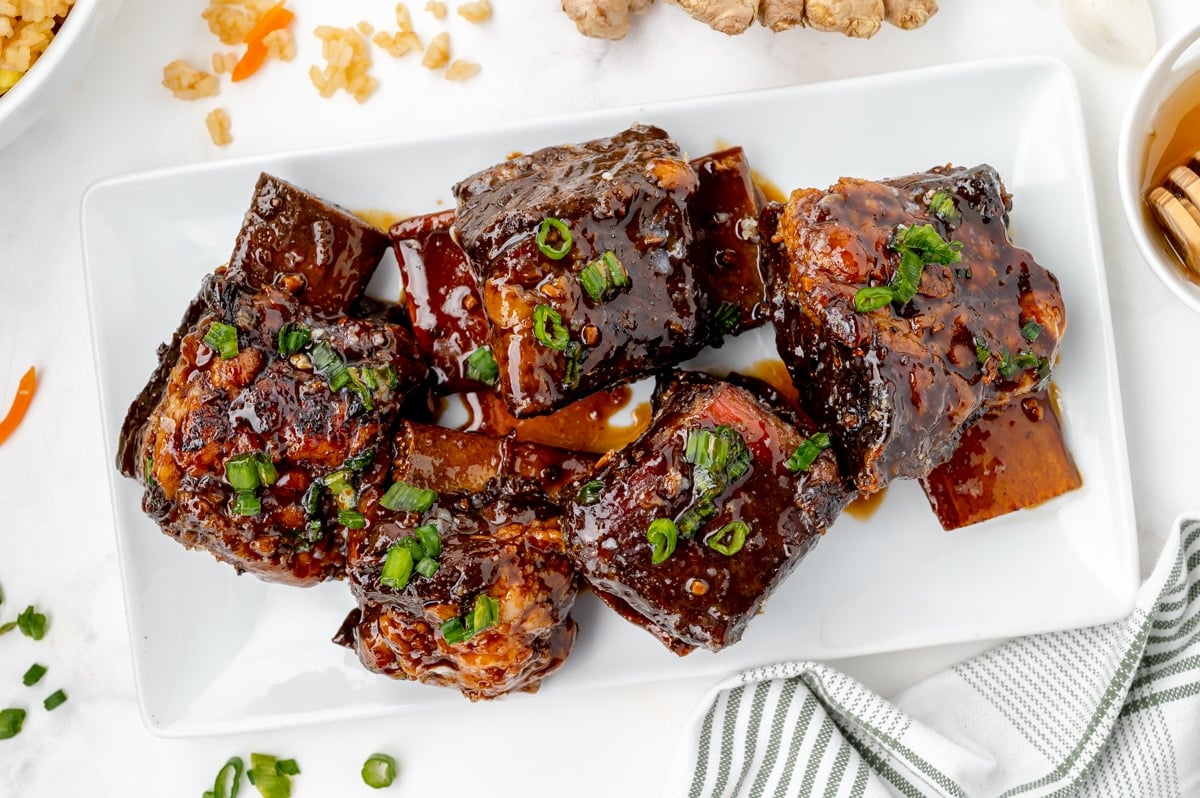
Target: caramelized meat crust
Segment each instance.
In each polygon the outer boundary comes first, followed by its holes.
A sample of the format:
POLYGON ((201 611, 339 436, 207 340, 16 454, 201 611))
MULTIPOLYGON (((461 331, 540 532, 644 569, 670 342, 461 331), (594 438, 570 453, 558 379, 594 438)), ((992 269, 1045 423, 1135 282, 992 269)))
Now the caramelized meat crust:
POLYGON ((626 618, 644 627, 681 656, 697 646, 717 651, 736 642, 773 590, 796 566, 848 501, 849 493, 839 475, 833 452, 823 450, 806 469, 793 472, 784 464, 817 428, 806 417, 793 421, 762 403, 746 389, 697 373, 678 373, 662 378, 655 399, 655 415, 648 430, 630 446, 603 459, 594 474, 567 494, 564 523, 572 563, 597 594, 626 618), (706 474, 686 457, 689 437, 697 431, 717 432, 723 425, 737 432, 748 451, 747 468, 715 496, 715 512, 690 538, 681 533, 671 554, 658 564, 647 531, 656 519, 672 519, 682 531, 688 511, 707 484, 706 474), (717 550, 708 543, 717 531, 735 523, 746 524, 744 544, 731 555, 717 550))
POLYGON ((1056 278, 1024 250, 1011 244, 1007 229, 1009 201, 998 174, 989 165, 970 168, 941 167, 884 183, 844 178, 826 191, 811 189, 795 191, 786 206, 768 206, 760 219, 772 275, 778 348, 809 414, 835 437, 842 467, 862 493, 876 492, 897 476, 920 478, 951 456, 963 429, 988 410, 1033 391, 1047 379, 1066 325, 1065 310, 1056 278), (931 225, 944 240, 961 246, 961 263, 924 266, 912 300, 861 313, 854 308, 859 289, 893 283, 901 256, 894 248, 901 227, 931 225))
POLYGON ((387 462, 365 464, 388 440, 388 432, 406 396, 423 384, 426 375, 407 328, 381 318, 320 318, 288 293, 269 286, 257 292, 218 275, 207 278, 198 301, 201 310, 180 339, 158 401, 142 425, 128 428, 131 474, 145 485, 144 509, 167 533, 191 548, 205 548, 223 561, 268 580, 304 585, 343 575, 345 541, 337 523, 337 504, 324 492, 313 500, 310 487, 357 460, 348 478, 359 487, 383 480, 387 462), (355 371, 351 384, 334 391, 327 376, 315 370, 313 347, 283 358, 278 348, 283 325, 301 326, 355 371), (276 475, 253 490, 259 511, 243 513, 226 470, 229 460, 252 454, 268 460, 276 475), (236 330, 237 355, 224 359, 206 339, 217 324, 236 330))
POLYGON ((482 287, 492 352, 499 367, 498 389, 516 417, 546 413, 584 395, 688 358, 707 342, 707 300, 698 288, 691 261, 693 234, 687 206, 697 189, 698 177, 673 141, 657 127, 635 126, 618 135, 574 145, 550 147, 499 164, 459 182, 454 189, 458 202, 456 228, 482 287), (627 280, 604 278, 613 284, 595 298, 586 290, 580 276, 590 263, 598 262, 610 251, 627 280), (546 219, 558 220, 571 233, 569 250, 559 231, 546 225, 545 249, 568 249, 556 260, 536 242, 546 219))

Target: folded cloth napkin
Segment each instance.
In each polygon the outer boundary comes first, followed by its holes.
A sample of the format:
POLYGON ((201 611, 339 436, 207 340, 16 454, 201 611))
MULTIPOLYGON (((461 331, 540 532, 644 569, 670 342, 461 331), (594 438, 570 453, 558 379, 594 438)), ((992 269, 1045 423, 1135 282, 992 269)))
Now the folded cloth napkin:
POLYGON ((795 662, 758 668, 736 675, 714 688, 692 718, 677 759, 672 795, 703 796, 956 796, 960 798, 1027 796, 1200 797, 1200 520, 1182 520, 1173 531, 1150 578, 1141 586, 1132 616, 1106 625, 1016 639, 917 684, 890 703, 854 680, 819 663, 795 662))

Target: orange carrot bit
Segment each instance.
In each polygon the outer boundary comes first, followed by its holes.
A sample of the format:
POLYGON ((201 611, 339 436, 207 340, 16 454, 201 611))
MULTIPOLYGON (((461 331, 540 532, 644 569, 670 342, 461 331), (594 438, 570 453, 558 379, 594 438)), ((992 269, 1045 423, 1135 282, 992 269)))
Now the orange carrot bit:
POLYGON ((30 367, 19 382, 17 394, 10 409, 7 414, 0 422, 0 444, 3 444, 16 429, 22 420, 31 402, 37 386, 36 372, 34 367, 30 367))
POLYGON ((267 10, 242 40, 247 44, 247 50, 232 70, 231 77, 232 82, 238 82, 252 76, 264 63, 268 52, 263 41, 268 34, 276 30, 286 28, 294 18, 294 13, 284 7, 285 3, 281 2, 267 10))

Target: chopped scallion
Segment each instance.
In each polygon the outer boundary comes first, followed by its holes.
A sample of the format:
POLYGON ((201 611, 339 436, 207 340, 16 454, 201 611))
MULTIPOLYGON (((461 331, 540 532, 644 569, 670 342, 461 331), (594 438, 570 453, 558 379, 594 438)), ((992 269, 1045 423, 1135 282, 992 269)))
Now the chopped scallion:
POLYGON ((46 667, 40 664, 35 663, 25 673, 22 681, 25 686, 34 686, 44 676, 47 671, 46 667))
POLYGON ((713 317, 714 332, 716 337, 723 337, 731 333, 736 327, 740 319, 740 308, 735 304, 728 302, 722 302, 714 312, 713 317))
POLYGON ((234 516, 258 516, 261 512, 261 501, 252 490, 236 491, 231 511, 234 516))
POLYGON ((691 538, 711 520, 717 513, 717 509, 711 498, 704 496, 678 516, 676 527, 679 536, 685 538, 691 538))
POLYGON ((609 279, 614 287, 619 288, 627 287, 630 283, 630 278, 629 273, 613 251, 607 249, 601 258, 602 263, 604 264, 608 272, 609 279))
POLYGON ((489 346, 478 347, 466 360, 465 371, 467 378, 488 385, 493 386, 497 383, 499 375, 499 368, 489 346))
POLYGON ((953 196, 948 191, 942 190, 935 193, 930 200, 929 208, 938 219, 950 226, 957 225, 961 220, 961 213, 953 196))
POLYGON ((451 618, 441 624, 440 630, 447 644, 452 645, 456 645, 470 638, 470 634, 459 618, 451 618))
POLYGON ((46 698, 43 703, 44 707, 47 711, 52 711, 66 702, 67 696, 63 690, 59 689, 46 698))
POLYGON ((738 520, 729 523, 705 538, 705 542, 708 547, 727 556, 733 556, 743 547, 750 530, 749 526, 746 522, 738 520))
POLYGON ((664 518, 658 518, 651 522, 647 529, 646 536, 652 547, 652 564, 660 564, 670 557, 675 549, 679 532, 674 521, 664 518))
POLYGON ((573 242, 572 234, 568 226, 563 220, 553 217, 547 217, 541 223, 536 238, 536 244, 539 250, 543 255, 552 260, 561 260, 571 250, 573 242), (552 232, 557 234, 559 243, 557 247, 550 242, 552 232))
POLYGON ((439 556, 441 552, 441 540, 438 528, 436 524, 425 524, 415 529, 413 533, 415 537, 421 544, 425 553, 426 557, 435 558, 439 556))
POLYGON ((991 354, 985 340, 981 337, 975 336, 973 341, 978 363, 982 366, 986 363, 991 354))
POLYGON ((415 569, 418 574, 427 578, 431 578, 437 571, 439 567, 438 561, 430 557, 426 557, 417 562, 415 569))
POLYGON ((592 300, 597 303, 604 302, 610 285, 607 272, 600 261, 592 261, 579 273, 578 278, 580 285, 592 300))
POLYGON ((1031 343, 1036 342, 1044 328, 1035 321, 1029 321, 1021 328, 1021 333, 1024 338, 1031 343))
POLYGON ((291 776, 300 774, 300 769, 295 759, 285 759, 277 762, 276 767, 279 773, 291 776))
POLYGON ((894 291, 888 286, 872 286, 860 289, 855 293, 854 302, 856 311, 862 313, 870 312, 887 306, 893 301, 894 291))
POLYGON ((831 439, 828 433, 820 432, 810 437, 800 444, 785 463, 786 467, 793 472, 802 471, 807 471, 819 456, 822 451, 830 447, 831 439))
POLYGON ((0 740, 7 739, 14 737, 21 731, 26 714, 25 709, 13 708, 7 708, 0 711, 0 740))
POLYGON ((323 340, 312 346, 311 357, 314 369, 328 380, 331 391, 336 392, 350 383, 350 373, 343 358, 337 353, 327 341, 323 340))
POLYGON ((22 634, 35 640, 40 640, 44 637, 47 625, 47 619, 45 615, 36 611, 33 605, 29 605, 23 612, 19 614, 16 623, 22 634))
POLYGON ((254 491, 260 486, 261 480, 254 454, 243 454, 229 458, 225 463, 225 472, 226 478, 235 491, 254 491))
POLYGON ((236 798, 239 792, 241 779, 244 771, 244 764, 240 757, 230 757, 218 772, 215 781, 213 790, 208 794, 216 798, 236 798))
POLYGON ((498 600, 486 594, 479 594, 476 599, 474 607, 470 617, 470 630, 473 635, 481 632, 496 625, 499 619, 499 604, 498 600))
POLYGON ((260 483, 265 486, 269 486, 274 484, 278 478, 278 473, 272 460, 263 452, 260 451, 253 454, 253 459, 257 472, 260 483))
POLYGON ((576 502, 583 506, 589 506, 598 503, 604 488, 604 483, 599 480, 591 480, 580 487, 576 495, 576 502))
POLYGON ((302 325, 289 322, 282 325, 279 331, 277 339, 278 353, 285 358, 302 350, 308 345, 311 339, 311 331, 302 325))
POLYGON ((371 466, 374 460, 376 453, 375 448, 369 448, 356 455, 347 458, 343 465, 343 469, 347 469, 353 472, 360 472, 365 470, 371 466))
POLYGON ((380 789, 388 787, 393 783, 396 773, 396 762, 391 756, 380 753, 374 753, 366 759, 362 768, 362 779, 369 786, 375 789, 380 789))
POLYGON ((534 333, 537 340, 547 347, 560 351, 566 350, 569 340, 569 332, 564 326, 561 314, 548 305, 540 304, 534 308, 534 333))
POLYGON ((221 358, 226 360, 235 358, 239 355, 238 340, 238 328, 221 322, 213 321, 203 339, 204 343, 217 352, 221 358))
POLYGON ((338 522, 343 526, 349 529, 361 529, 365 528, 367 524, 365 516, 360 511, 349 509, 344 509, 338 511, 338 522))
POLYGON ((402 545, 394 545, 388 550, 380 578, 380 584, 397 591, 403 590, 407 585, 410 579, 414 565, 413 555, 409 549, 402 545))
POLYGON ((398 480, 388 489, 379 501, 380 505, 395 512, 415 512, 422 513, 429 509, 437 499, 437 495, 434 491, 420 488, 398 480))
POLYGON ((580 384, 580 361, 582 356, 583 348, 578 342, 570 341, 565 351, 565 360, 563 382, 563 387, 568 390, 575 390, 580 384))
POLYGON ((696 429, 689 432, 686 440, 684 457, 686 461, 699 467, 711 471, 722 471, 726 466, 729 455, 729 441, 725 438, 712 431, 704 429, 696 429))

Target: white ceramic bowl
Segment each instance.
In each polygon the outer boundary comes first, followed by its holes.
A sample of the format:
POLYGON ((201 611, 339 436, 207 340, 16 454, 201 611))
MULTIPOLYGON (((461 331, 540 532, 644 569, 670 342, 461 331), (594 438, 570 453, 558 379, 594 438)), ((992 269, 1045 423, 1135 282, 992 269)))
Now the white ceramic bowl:
POLYGON ((119 6, 119 0, 77 0, 55 37, 46 50, 14 87, 0 97, 0 148, 4 147, 43 115, 76 77, 80 74, 94 51, 101 35, 119 6))
POLYGON ((1160 280, 1182 301, 1193 310, 1200 314, 1200 284, 1187 277, 1180 260, 1164 247, 1161 236, 1146 206, 1142 188, 1145 180, 1147 147, 1152 122, 1160 107, 1183 82, 1200 71, 1200 24, 1180 33, 1156 54, 1140 80, 1125 118, 1118 147, 1118 178, 1123 210, 1132 233, 1145 259, 1160 280))

